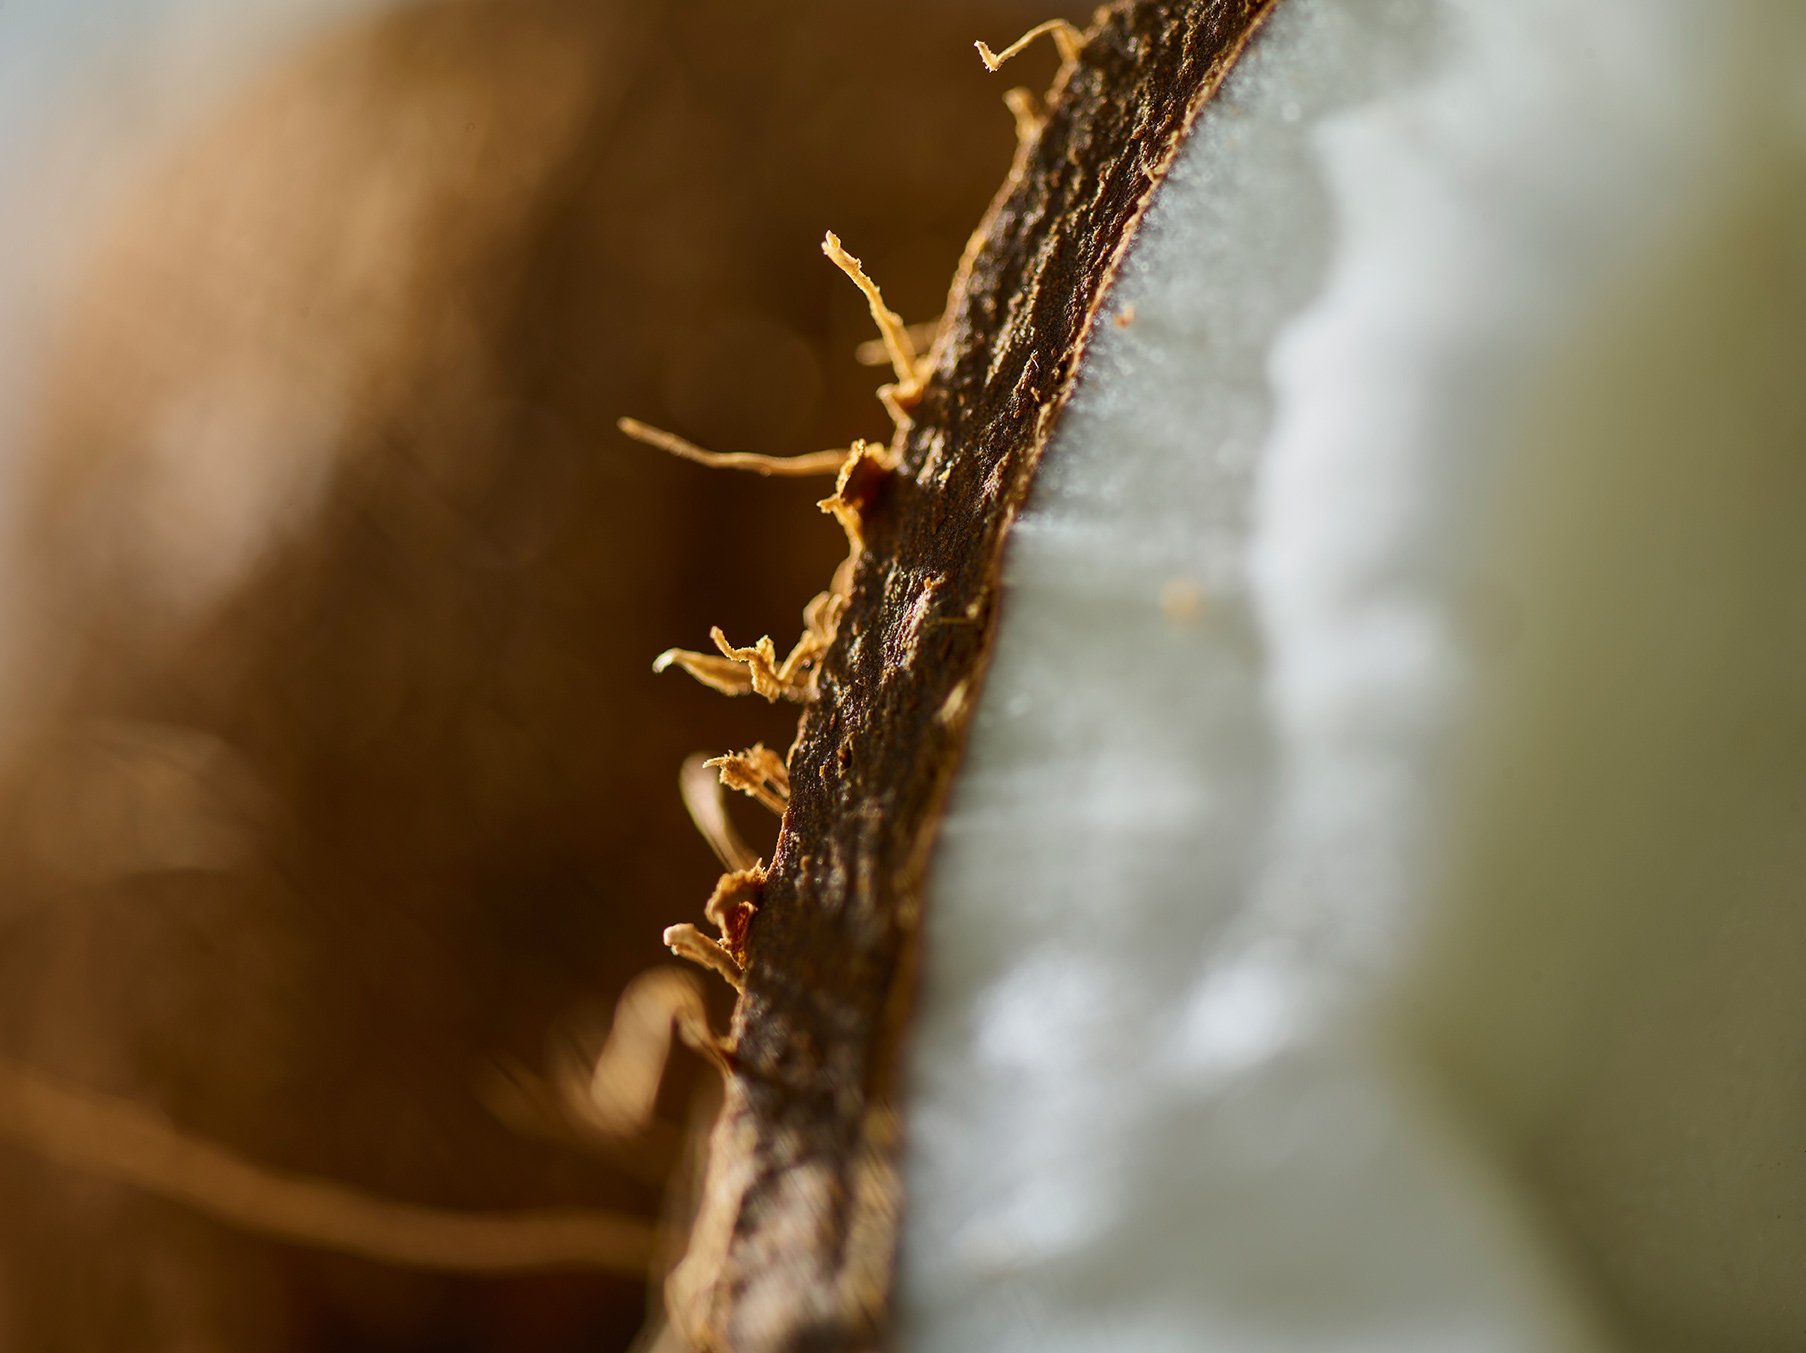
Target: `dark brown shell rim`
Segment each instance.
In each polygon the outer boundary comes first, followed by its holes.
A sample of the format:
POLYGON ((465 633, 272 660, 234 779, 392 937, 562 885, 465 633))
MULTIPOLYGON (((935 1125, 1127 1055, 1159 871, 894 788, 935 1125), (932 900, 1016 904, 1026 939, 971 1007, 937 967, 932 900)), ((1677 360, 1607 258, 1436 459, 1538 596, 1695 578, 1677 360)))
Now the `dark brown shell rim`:
POLYGON ((759 908, 747 936, 744 987, 733 1024, 734 1069, 713 1137, 696 1229, 668 1292, 671 1323, 699 1349, 765 1353, 872 1349, 885 1346, 903 1199, 899 1170, 901 1054, 916 986, 924 878, 997 628, 1002 552, 1136 228, 1191 125, 1278 0, 1126 0, 1100 11, 1074 59, 1066 64, 956 276, 930 379, 894 442, 895 468, 861 495, 863 543, 839 623, 789 758, 791 795, 759 908))

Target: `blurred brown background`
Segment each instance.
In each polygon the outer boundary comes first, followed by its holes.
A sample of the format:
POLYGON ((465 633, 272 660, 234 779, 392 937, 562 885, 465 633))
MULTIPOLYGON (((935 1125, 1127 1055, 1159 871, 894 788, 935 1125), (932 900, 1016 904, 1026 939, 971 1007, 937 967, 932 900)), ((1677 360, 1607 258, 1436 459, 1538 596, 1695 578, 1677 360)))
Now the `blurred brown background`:
MULTIPOLYGON (((474 1209, 577 1203, 657 1215, 664 1155, 526 1135, 497 1120, 479 1092, 499 1063, 547 1069, 560 1043, 602 1030, 624 981, 664 959, 660 927, 696 916, 717 871, 674 792, 684 754, 790 740, 795 709, 726 701, 648 665, 662 647, 705 643, 709 624, 787 645, 845 545, 807 486, 716 475, 622 441, 612 420, 630 413, 722 449, 807 452, 889 432, 853 346, 870 335, 862 300, 817 252, 823 229, 838 230, 909 319, 933 319, 964 241, 1007 166, 1013 135, 1002 89, 1047 78, 1050 52, 990 78, 971 49, 1046 16, 1019 0, 801 0, 797 3, 455 0, 344 20, 244 78, 133 174, 79 262, 7 467, 6 653, 0 738, 0 1056, 161 1111, 184 1129, 269 1164, 335 1178, 383 1196, 474 1209)), ((46 1161, 0 1138, 0 1347, 9 1350, 554 1350, 626 1348, 646 1317, 647 1281, 582 1274, 473 1278, 414 1272, 254 1239, 167 1203, 46 1161)), ((684 1120, 685 1086, 668 1084, 664 1116, 684 1120)), ((747 836, 768 849, 774 824, 750 816, 747 836)))

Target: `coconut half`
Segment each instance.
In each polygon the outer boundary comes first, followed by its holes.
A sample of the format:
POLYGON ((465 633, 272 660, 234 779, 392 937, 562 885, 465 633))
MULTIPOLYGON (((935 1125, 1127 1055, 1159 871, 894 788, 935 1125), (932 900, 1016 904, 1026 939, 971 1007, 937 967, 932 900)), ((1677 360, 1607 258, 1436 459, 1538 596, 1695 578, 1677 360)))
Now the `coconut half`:
POLYGON ((786 824, 744 940, 734 1065, 696 1237, 673 1286, 678 1324, 700 1348, 864 1348, 887 1334, 917 1350, 1778 1349, 1806 1330, 1806 701, 1806 14, 1784 0, 1126 2, 1105 9, 1068 61, 957 281, 930 373, 891 449, 837 496, 856 522, 853 572, 790 759, 786 824))

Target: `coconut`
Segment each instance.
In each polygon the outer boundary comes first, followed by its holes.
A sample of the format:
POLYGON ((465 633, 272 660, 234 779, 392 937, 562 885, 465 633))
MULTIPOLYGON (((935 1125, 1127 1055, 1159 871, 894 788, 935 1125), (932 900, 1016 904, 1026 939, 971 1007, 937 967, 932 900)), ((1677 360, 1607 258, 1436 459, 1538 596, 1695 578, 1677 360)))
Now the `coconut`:
POLYGON ((1796 371, 1806 329, 1806 19, 1779 3, 1129 2, 1061 36, 1066 63, 955 283, 945 325, 904 406, 888 469, 863 494, 839 627, 811 675, 783 831, 746 936, 730 1081, 700 1226, 675 1287, 681 1326, 701 1348, 863 1347, 889 1329, 911 1349, 1777 1348, 1803 1327, 1806 1208, 1798 814, 1806 754, 1797 690, 1806 674, 1806 389, 1796 371))

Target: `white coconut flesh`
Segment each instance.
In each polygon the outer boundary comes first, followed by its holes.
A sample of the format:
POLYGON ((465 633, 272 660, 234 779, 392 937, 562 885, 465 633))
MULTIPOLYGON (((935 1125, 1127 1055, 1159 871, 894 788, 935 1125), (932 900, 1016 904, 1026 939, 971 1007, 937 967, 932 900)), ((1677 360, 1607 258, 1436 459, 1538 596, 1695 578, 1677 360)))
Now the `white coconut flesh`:
POLYGON ((1010 544, 999 642, 929 881, 924 978, 913 1038, 900 1315, 903 1348, 941 1353, 1081 1350, 1765 1350, 1806 1347, 1806 9, 1793 0, 1286 0, 1192 135, 1134 244, 1010 544))

